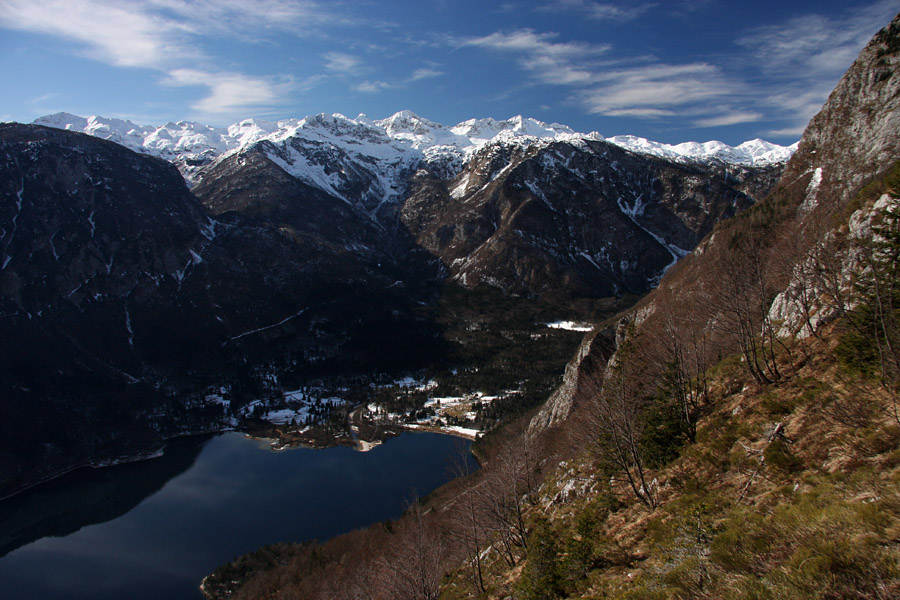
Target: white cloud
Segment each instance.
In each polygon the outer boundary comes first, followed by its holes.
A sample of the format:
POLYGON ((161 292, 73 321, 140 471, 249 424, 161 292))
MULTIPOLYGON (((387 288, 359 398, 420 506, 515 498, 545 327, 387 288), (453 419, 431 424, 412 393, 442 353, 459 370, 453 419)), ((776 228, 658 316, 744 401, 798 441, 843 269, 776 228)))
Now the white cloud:
POLYGON ((609 46, 603 45, 595 45, 578 42, 556 42, 552 41, 560 35, 556 33, 538 33, 528 28, 510 33, 496 32, 489 35, 477 38, 471 38, 462 42, 462 45, 482 47, 498 50, 526 52, 536 55, 560 58, 569 58, 600 54, 608 50, 609 46))
POLYGON ((740 84, 727 78, 718 67, 704 63, 695 63, 683 65, 654 63, 634 68, 597 73, 594 78, 597 85, 580 93, 579 99, 586 112, 608 116, 623 116, 658 119, 664 117, 706 114, 719 111, 722 104, 735 96, 740 88, 740 84))
POLYGON ((830 17, 814 14, 805 15, 777 25, 753 29, 736 42, 750 54, 750 66, 760 70, 770 80, 765 89, 761 89, 762 101, 795 125, 778 131, 796 131, 817 113, 840 78, 874 34, 894 16, 898 9, 896 0, 882 0, 868 6, 848 9, 846 14, 830 17))
POLYGON ((806 122, 805 124, 779 129, 772 129, 765 132, 765 135, 776 137, 794 137, 798 138, 802 135, 806 128, 806 122))
POLYGON ((0 0, 0 23, 3 27, 42 33, 65 38, 83 44, 87 56, 117 66, 158 68, 178 60, 190 59, 198 54, 185 43, 189 27, 157 14, 141 10, 139 5, 103 0, 0 0))
POLYGON ((368 80, 356 85, 355 89, 360 92, 369 93, 377 93, 385 90, 402 88, 419 81, 442 76, 445 73, 431 67, 416 68, 408 77, 395 81, 372 81, 368 80))
MULTIPOLYGON (((733 111, 728 115, 723 115, 722 105, 741 94, 744 86, 740 82, 727 77, 720 67, 707 63, 669 64, 646 58, 639 59, 645 64, 623 68, 625 61, 634 62, 638 59, 606 59, 612 52, 610 46, 575 42, 559 42, 557 34, 536 32, 531 29, 511 32, 496 32, 489 35, 464 41, 461 45, 482 48, 514 55, 520 67, 528 72, 533 80, 540 84, 572 87, 575 101, 589 113, 607 116, 649 119, 660 119, 702 115, 711 123, 717 121, 723 125, 751 121, 751 111, 733 111)), ((571 1, 564 4, 573 7, 583 8, 590 4, 596 9, 600 4, 571 1)))
POLYGON ((606 20, 625 21, 635 19, 657 5, 649 3, 625 7, 621 5, 585 0, 557 0, 549 4, 543 6, 538 9, 542 12, 576 11, 591 19, 598 20, 606 20))
MULTIPOLYGON (((569 87, 572 91, 568 100, 591 114, 644 119, 708 128, 769 121, 773 135, 796 136, 822 105, 840 77, 874 33, 896 14, 898 0, 880 0, 866 7, 847 9, 846 14, 828 17, 811 14, 776 25, 748 30, 735 41, 742 52, 736 56, 725 48, 704 62, 673 64, 652 56, 628 55, 611 46, 566 40, 557 34, 526 29, 494 33, 457 42, 458 47, 473 47, 511 55, 533 84, 569 87)), ((646 3, 632 6, 586 0, 555 0, 536 9, 543 11, 568 11, 599 19, 632 20, 657 5, 646 3)), ((681 2, 681 9, 701 9, 708 1, 681 2)))
POLYGON ((356 91, 367 93, 375 93, 395 87, 397 85, 382 81, 364 81, 356 86, 356 91))
POLYGON ((739 111, 735 112, 729 112, 716 116, 694 120, 694 124, 698 127, 720 127, 744 123, 757 122, 764 118, 762 114, 758 112, 746 112, 739 111))
POLYGON ((834 87, 835 82, 804 81, 798 82, 787 82, 779 86, 775 85, 772 94, 762 99, 768 104, 779 108, 786 113, 803 117, 807 120, 818 112, 834 87))
POLYGON ((419 68, 412 73, 408 79, 409 82, 411 82, 437 77, 444 75, 444 72, 431 68, 419 68))
POLYGON ((202 86, 208 89, 208 95, 195 102, 190 108, 204 115, 221 116, 242 115, 249 111, 260 112, 284 103, 289 91, 294 87, 293 82, 276 82, 265 78, 253 77, 237 73, 210 72, 193 69, 174 69, 160 82, 165 85, 182 87, 187 86, 202 86))
POLYGON ((337 52, 328 52, 323 55, 326 61, 325 68, 331 71, 342 73, 352 73, 356 72, 361 64, 361 60, 357 57, 348 54, 337 52))
POLYGON ((577 66, 569 61, 562 60, 549 56, 539 54, 534 56, 524 57, 519 61, 522 67, 534 73, 535 77, 543 83, 554 85, 567 85, 588 84, 595 80, 595 74, 587 68, 577 66))
POLYGON ((464 40, 459 45, 510 53, 517 55, 519 66, 532 73, 533 77, 541 83, 553 85, 583 85, 591 83, 594 79, 593 69, 598 58, 609 50, 610 46, 575 42, 560 42, 554 41, 559 35, 555 33, 537 33, 529 28, 508 33, 496 32, 486 36, 464 40))
POLYGON ((248 35, 256 41, 268 31, 287 31, 295 35, 317 35, 317 29, 329 25, 354 23, 351 11, 344 10, 336 3, 326 5, 306 0, 255 0, 251 2, 244 0, 145 0, 148 6, 177 16, 184 22, 191 23, 192 30, 199 33, 226 35, 248 35), (203 19, 197 19, 197 15, 202 15, 203 19))
POLYGON ((655 108, 619 108, 617 109, 607 109, 603 112, 604 116, 617 117, 623 117, 656 120, 671 117, 675 117, 678 113, 672 110, 659 109, 655 108))
POLYGON ((873 35, 887 23, 897 10, 896 0, 881 1, 866 8, 854 10, 852 15, 845 17, 828 17, 812 14, 793 19, 783 24, 754 29, 736 41, 754 55, 766 70, 778 74, 808 78, 819 76, 831 76, 842 74, 873 35))
POLYGON ((164 69, 205 57, 200 44, 205 37, 238 37, 245 41, 259 41, 272 31, 290 32, 293 36, 316 35, 321 26, 351 22, 350 18, 340 16, 344 11, 303 0, 213 0, 0 0, 0 26, 62 37, 82 44, 88 57, 116 66, 164 69))
POLYGON ((44 94, 31 100, 31 104, 35 105, 57 97, 61 94, 52 92, 50 93, 44 94))
MULTIPOLYGON (((249 75, 231 70, 220 72, 205 49, 207 42, 219 39, 241 39, 258 43, 271 32, 289 32, 293 35, 311 34, 319 26, 347 21, 338 11, 309 1, 297 0, 193 0, 0 0, 0 28, 21 30, 49 35, 76 43, 85 56, 113 66, 147 68, 163 73, 162 84, 181 87, 198 86, 207 88, 206 95, 193 103, 191 108, 203 115, 218 116, 252 110, 257 111, 285 104, 290 93, 316 82, 315 76, 301 83, 272 77, 249 75)), ((331 70, 351 71, 359 64, 358 60, 347 54, 333 53, 325 57, 331 70)))

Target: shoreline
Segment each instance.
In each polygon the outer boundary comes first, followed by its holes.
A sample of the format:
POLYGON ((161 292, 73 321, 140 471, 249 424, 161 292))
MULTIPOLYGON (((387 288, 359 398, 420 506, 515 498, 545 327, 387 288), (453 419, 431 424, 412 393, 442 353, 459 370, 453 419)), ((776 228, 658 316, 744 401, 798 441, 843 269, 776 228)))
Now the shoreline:
POLYGON ((112 459, 87 460, 57 469, 15 488, 11 491, 0 496, 0 502, 4 501, 41 485, 55 480, 77 470, 85 468, 98 469, 147 460, 163 456, 167 443, 179 438, 226 433, 231 431, 244 434, 248 439, 270 442, 272 452, 298 448, 320 449, 336 446, 346 446, 360 452, 370 451, 388 439, 403 432, 422 432, 453 436, 473 441, 477 440, 484 433, 464 429, 400 423, 384 423, 379 425, 384 427, 384 437, 367 440, 359 438, 352 424, 348 430, 349 436, 344 440, 337 438, 329 442, 310 437, 305 441, 286 441, 285 437, 265 435, 277 429, 278 425, 272 423, 269 431, 254 433, 251 427, 224 426, 220 428, 178 434, 166 438, 154 449, 130 455, 122 455, 112 459))
POLYGON ((71 465, 59 468, 36 480, 27 482, 0 496, 0 503, 6 500, 43 484, 48 483, 74 471, 85 468, 98 469, 147 460, 160 457, 164 454, 166 446, 170 441, 181 438, 205 435, 211 435, 234 431, 234 427, 229 426, 220 428, 177 434, 166 437, 153 449, 133 454, 126 454, 110 459, 90 459, 71 465))

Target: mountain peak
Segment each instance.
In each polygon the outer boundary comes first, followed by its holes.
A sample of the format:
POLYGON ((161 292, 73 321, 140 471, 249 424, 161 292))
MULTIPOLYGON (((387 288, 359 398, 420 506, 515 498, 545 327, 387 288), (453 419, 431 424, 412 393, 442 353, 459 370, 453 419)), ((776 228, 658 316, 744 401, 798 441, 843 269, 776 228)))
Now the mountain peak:
POLYGON ((88 119, 66 112, 61 112, 41 117, 35 120, 34 124, 61 129, 82 130, 87 127, 88 119))
MULTIPOLYGON (((531 144, 535 139, 572 141, 579 140, 604 141, 600 133, 581 134, 562 124, 549 124, 520 114, 501 121, 493 118, 470 119, 449 127, 422 117, 406 108, 382 120, 373 120, 362 113, 353 120, 341 114, 319 114, 273 122, 248 118, 222 129, 187 121, 170 122, 161 126, 141 126, 127 120, 94 116, 86 118, 68 113, 58 113, 36 119, 36 124, 82 132, 116 142, 137 151, 162 157, 177 164, 188 182, 192 184, 200 168, 233 152, 242 150, 264 140, 279 144, 294 139, 316 144, 328 143, 356 155, 368 156, 381 161, 414 154, 431 162, 455 164, 484 145, 493 142, 531 144)), ((789 159, 796 146, 784 147, 756 138, 733 148, 719 141, 695 142, 669 145, 634 136, 623 135, 605 139, 632 152, 683 162, 714 161, 755 166, 784 163, 789 159)))
POLYGON ((373 125, 383 128, 390 137, 397 138, 407 137, 403 134, 410 134, 416 136, 426 136, 434 130, 443 130, 444 126, 424 118, 409 110, 402 110, 385 119, 374 121, 373 125))

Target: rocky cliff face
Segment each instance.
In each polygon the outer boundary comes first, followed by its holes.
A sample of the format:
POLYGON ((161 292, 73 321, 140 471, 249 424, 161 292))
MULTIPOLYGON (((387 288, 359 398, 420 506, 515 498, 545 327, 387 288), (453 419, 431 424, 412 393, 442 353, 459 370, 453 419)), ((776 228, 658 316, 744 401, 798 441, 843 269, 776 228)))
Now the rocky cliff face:
POLYGON ((771 318, 782 323, 782 332, 806 336, 817 326, 828 322, 837 316, 837 310, 818 297, 834 292, 810 275, 821 270, 821 262, 828 254, 836 285, 848 291, 853 275, 864 268, 859 255, 852 247, 854 241, 871 237, 872 220, 878 212, 888 206, 888 198, 860 192, 864 186, 883 177, 900 159, 900 78, 896 75, 900 60, 900 20, 896 19, 874 37, 844 76, 818 115, 812 119, 799 144, 799 148, 776 189, 776 194, 796 210, 796 221, 801 232, 797 262, 769 310, 771 318))
MULTIPOLYGON (((415 284, 400 264, 429 268, 428 258, 419 266, 410 245, 397 261, 396 238, 358 211, 303 185, 260 155, 242 155, 238 178, 222 163, 216 189, 206 189, 207 209, 188 191, 177 171, 169 164, 87 136, 34 126, 4 125, 0 131, 2 166, 2 300, 6 380, 23 389, 42 386, 57 367, 68 373, 83 369, 122 381, 171 381, 171 371, 211 370, 256 342, 276 335, 319 340, 324 332, 308 329, 310 320, 326 319, 337 348, 346 342, 338 316, 350 311, 363 322, 371 311, 394 310, 418 301, 415 284)), ((295 341, 296 350, 306 345, 295 341)))
POLYGON ((381 128, 336 117, 303 120, 303 135, 259 142, 227 156, 200 172, 194 191, 213 215, 234 211, 294 238, 298 244, 319 247, 318 257, 356 255, 356 260, 385 269, 392 264, 398 280, 450 277, 465 286, 492 285, 514 294, 600 297, 643 292, 655 285, 666 268, 683 256, 719 221, 751 206, 776 181, 781 165, 753 166, 717 161, 676 161, 631 152, 616 145, 585 138, 560 139, 515 136, 495 122, 498 139, 475 146, 430 145, 424 152, 401 145, 395 139, 468 138, 485 134, 474 126, 452 134, 410 115, 395 116, 381 128), (438 261, 432 266, 422 249, 438 261), (358 149, 345 140, 358 140, 358 149))
POLYGON ((547 400, 529 423, 525 435, 533 439, 549 428, 564 421, 572 411, 576 402, 576 395, 580 393, 589 393, 590 386, 585 378, 595 376, 601 378, 609 360, 616 351, 615 330, 609 327, 587 334, 578 349, 575 356, 566 367, 562 383, 547 400))
POLYGON ((91 365, 126 382, 141 375, 139 354, 153 345, 165 345, 166 334, 178 329, 186 316, 178 301, 187 279, 198 271, 215 237, 216 226, 185 188, 177 171, 165 162, 136 155, 116 145, 84 136, 29 126, 5 125, 0 129, 3 197, 3 267, 0 275, 3 303, 4 351, 13 353, 4 363, 16 376, 6 380, 38 386, 53 365, 37 357, 50 352, 64 362, 91 365), (152 305, 170 315, 150 328, 145 321, 152 305), (35 381, 26 383, 25 373, 31 373, 35 381))
POLYGON ((896 19, 872 39, 843 77, 821 110, 811 121, 804 133, 794 156, 788 164, 778 189, 802 198, 802 208, 807 210, 824 202, 827 210, 838 211, 854 198, 861 186, 885 172, 900 155, 900 138, 896 135, 900 128, 900 79, 897 74, 900 57, 900 23, 896 19))

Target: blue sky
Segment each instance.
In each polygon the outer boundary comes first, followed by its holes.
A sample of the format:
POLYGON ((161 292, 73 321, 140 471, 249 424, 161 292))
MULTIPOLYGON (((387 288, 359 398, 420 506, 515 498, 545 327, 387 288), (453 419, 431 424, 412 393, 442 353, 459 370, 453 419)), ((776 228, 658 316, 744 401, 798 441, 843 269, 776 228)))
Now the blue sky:
POLYGON ((127 118, 146 125, 186 119, 223 126, 248 117, 274 120, 323 112, 384 118, 403 108, 448 125, 473 117, 507 118, 518 114, 606 135, 633 134, 665 142, 718 139, 731 144, 758 137, 781 143, 794 142, 866 42, 900 10, 900 0, 788 1, 678 0, 640 3, 585 0, 546 0, 495 2, 460 0, 377 1, 201 0, 0 0, 0 120, 27 121, 54 112, 127 118))

